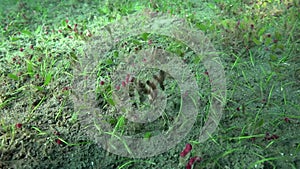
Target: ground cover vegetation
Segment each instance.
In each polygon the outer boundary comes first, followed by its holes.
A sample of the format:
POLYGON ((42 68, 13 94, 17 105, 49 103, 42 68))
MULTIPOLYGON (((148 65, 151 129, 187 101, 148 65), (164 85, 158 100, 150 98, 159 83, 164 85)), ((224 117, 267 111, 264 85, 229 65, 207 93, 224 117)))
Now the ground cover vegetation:
MULTIPOLYGON (((299 53, 300 45, 300 5, 298 1, 288 0, 246 0, 219 0, 203 1, 193 0, 107 1, 86 1, 78 0, 58 1, 54 0, 38 1, 16 1, 2 0, 0 11, 0 129, 0 168, 6 169, 11 168, 103 168, 107 169, 144 168, 258 168, 262 169, 275 168, 300 168, 300 57, 299 53), (77 59, 85 55, 85 45, 93 40, 99 33, 99 28, 117 22, 120 18, 147 11, 155 13, 164 13, 185 19, 194 28, 203 32, 210 40, 218 52, 226 73, 227 91, 226 105, 218 128, 205 143, 198 143, 199 132, 207 117, 210 90, 201 90, 201 99, 205 101, 193 127, 183 140, 169 151, 153 157, 139 159, 117 156, 104 150, 91 138, 86 134, 86 130, 79 121, 72 97, 74 76, 73 71, 79 63, 77 59)), ((143 34, 122 40, 107 55, 105 60, 99 65, 96 91, 98 106, 108 112, 105 117, 107 122, 114 126, 114 131, 147 139, 172 125, 176 112, 180 110, 180 90, 171 77, 164 78, 167 82, 164 88, 166 95, 170 96, 167 103, 166 112, 161 119, 147 126, 127 123, 123 116, 111 113, 115 101, 111 94, 112 90, 110 72, 114 69, 119 51, 137 51, 152 45, 160 46, 182 58, 194 72, 198 83, 204 86, 209 84, 209 73, 202 67, 201 62, 185 44, 162 35, 143 34)), ((141 76, 151 74, 157 70, 141 72, 141 76)), ((143 91, 144 95, 149 91, 143 91)))

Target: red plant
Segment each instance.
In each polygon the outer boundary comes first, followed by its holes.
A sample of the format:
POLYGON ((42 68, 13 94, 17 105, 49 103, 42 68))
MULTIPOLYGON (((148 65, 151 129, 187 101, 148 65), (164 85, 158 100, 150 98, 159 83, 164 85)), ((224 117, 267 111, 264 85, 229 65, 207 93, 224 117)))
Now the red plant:
POLYGON ((22 126, 22 124, 21 123, 17 123, 15 126, 17 127, 15 128, 21 128, 22 126))
POLYGON ((191 158, 190 159, 186 166, 186 169, 191 169, 194 163, 197 162, 199 162, 203 159, 200 157, 196 156, 191 158))
POLYGON ((100 84, 101 86, 105 84, 105 82, 104 81, 100 81, 100 84))
POLYGON ((286 117, 285 116, 284 120, 286 123, 290 123, 290 119, 286 117))
POLYGON ((74 32, 78 33, 76 32, 78 32, 77 26, 79 25, 75 24, 74 26, 74 30, 73 28, 74 32))
POLYGON ((271 135, 267 132, 265 136, 265 140, 272 140, 280 138, 279 137, 278 135, 274 134, 270 136, 271 135))
POLYGON ((192 149, 192 145, 188 143, 187 143, 184 150, 180 153, 180 155, 181 157, 185 157, 192 149))
POLYGON ((120 90, 120 86, 118 85, 116 86, 115 87, 116 90, 120 90))
POLYGON ((59 138, 58 140, 57 138, 56 143, 60 145, 61 143, 62 145, 62 142, 59 138))
POLYGON ((62 91, 66 91, 70 90, 70 87, 67 86, 63 88, 62 91))
POLYGON ((130 75, 131 74, 127 74, 126 77, 125 81, 127 82, 125 83, 129 83, 130 75))
POLYGON ((125 87, 126 86, 126 82, 124 81, 122 81, 122 86, 125 87))
POLYGON ((280 137, 278 135, 274 134, 271 136, 271 139, 278 139, 280 137))
POLYGON ((237 21, 236 26, 237 27, 241 26, 240 25, 240 21, 241 20, 237 21))

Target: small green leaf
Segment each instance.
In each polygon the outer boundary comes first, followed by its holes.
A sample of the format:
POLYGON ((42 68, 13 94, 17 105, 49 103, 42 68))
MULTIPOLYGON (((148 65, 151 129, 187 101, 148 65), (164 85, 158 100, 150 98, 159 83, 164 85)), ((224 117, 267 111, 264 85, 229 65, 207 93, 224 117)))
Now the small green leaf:
POLYGON ((195 26, 198 26, 196 27, 203 31, 207 31, 208 27, 204 24, 199 23, 195 26))
POLYGON ((32 129, 36 130, 38 133, 38 135, 45 135, 47 133, 45 132, 44 132, 38 128, 33 126, 32 129))
POLYGON ((132 39, 132 43, 135 45, 141 45, 141 42, 138 40, 134 39, 133 41, 132 39))
POLYGON ((19 79, 17 75, 9 73, 8 76, 10 78, 14 80, 18 80, 19 79))
POLYGON ((33 67, 34 69, 33 64, 31 61, 27 61, 27 70, 28 74, 32 77, 34 73, 33 72, 33 67))
POLYGON ((108 98, 107 101, 111 106, 115 106, 115 104, 112 98, 108 98))
POLYGON ((107 65, 110 65, 114 63, 111 59, 107 59, 106 62, 107 65))
POLYGON ((47 73, 45 77, 44 85, 46 86, 47 85, 50 83, 52 78, 52 74, 51 73, 47 73))
POLYGON ((77 121, 78 117, 77 113, 73 113, 70 119, 68 120, 72 123, 75 123, 77 121))
POLYGON ((254 37, 253 40, 253 42, 257 45, 261 45, 261 42, 259 40, 254 37))
POLYGON ((70 55, 73 60, 78 61, 78 58, 74 52, 71 52, 70 55))
POLYGON ((208 3, 207 6, 211 9, 216 9, 216 7, 215 3, 208 3))
POLYGON ((114 129, 113 133, 118 130, 119 130, 123 131, 124 129, 125 122, 125 118, 126 117, 122 116, 118 119, 118 121, 114 129))
POLYGON ((63 20, 61 23, 63 27, 66 27, 67 25, 66 20, 63 20))
POLYGON ((260 36, 266 31, 266 27, 263 27, 263 28, 259 30, 258 35, 259 36, 260 36))
POLYGON ((270 57, 271 61, 277 61, 278 59, 279 58, 275 55, 271 54, 270 57))
POLYGON ((12 37, 11 40, 13 42, 18 41, 20 39, 16 37, 12 37))
POLYGON ((223 20, 221 23, 226 30, 228 27, 228 23, 227 25, 228 20, 223 20))
POLYGON ((257 122, 256 121, 255 128, 259 128, 260 127, 264 124, 264 120, 262 118, 261 120, 257 122))
POLYGON ((195 65, 196 64, 199 64, 203 58, 202 56, 199 56, 195 57, 193 61, 195 65))
POLYGON ((39 86, 35 86, 36 89, 40 91, 44 91, 44 88, 39 86))
POLYGON ((117 119, 111 118, 109 118, 108 123, 109 121, 110 125, 115 126, 117 122, 117 119))
POLYGON ((247 16, 245 14, 243 21, 243 23, 248 23, 249 22, 247 16))
POLYGON ((118 51, 114 51, 113 53, 113 57, 116 58, 119 56, 119 52, 118 51))
POLYGON ((283 51, 284 49, 284 45, 282 44, 278 44, 277 47, 281 50, 283 51))
POLYGON ((282 36, 280 32, 275 32, 275 37, 277 40, 281 39, 282 36))
POLYGON ((146 132, 144 135, 144 139, 148 139, 152 136, 151 132, 146 132))
POLYGON ((30 31, 26 30, 22 30, 21 33, 29 36, 32 36, 32 33, 30 31))
POLYGON ((141 33, 141 38, 145 41, 149 40, 148 39, 149 34, 147 33, 143 33, 142 35, 141 33))
POLYGON ((123 116, 121 116, 118 121, 117 126, 119 127, 123 127, 125 124, 125 117, 123 116))
POLYGON ((38 26, 36 30, 35 29, 35 34, 37 34, 41 33, 42 29, 42 26, 38 26))
POLYGON ((271 45, 272 39, 270 38, 266 38, 265 40, 265 44, 267 47, 270 43, 271 45))
POLYGON ((243 35, 244 41, 246 44, 249 42, 249 34, 245 34, 243 35))

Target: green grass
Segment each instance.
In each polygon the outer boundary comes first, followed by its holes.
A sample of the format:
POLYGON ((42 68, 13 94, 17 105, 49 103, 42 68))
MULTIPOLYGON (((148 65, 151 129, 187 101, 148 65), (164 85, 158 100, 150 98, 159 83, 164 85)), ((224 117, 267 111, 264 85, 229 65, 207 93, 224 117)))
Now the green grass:
MULTIPOLYGON (((176 0, 171 2, 159 0, 145 1, 89 1, 71 0, 62 2, 58 1, 7 1, 0 6, 0 119, 0 168, 155 168, 184 168, 190 157, 200 156, 203 160, 194 164, 192 168, 277 168, 300 168, 300 134, 299 130, 300 120, 300 91, 299 86, 300 78, 299 35, 300 29, 299 2, 290 0, 280 1, 274 0, 262 1, 214 0, 201 2, 176 0), (99 133, 105 133, 112 137, 117 137, 126 146, 128 153, 132 153, 121 136, 130 135, 148 140, 170 127, 181 109, 180 90, 174 79, 168 77, 165 93, 170 97, 165 111, 160 119, 147 125, 132 123, 117 111, 116 104, 120 102, 114 98, 113 93, 117 79, 112 78, 112 72, 118 68, 120 59, 124 53, 128 52, 132 54, 143 49, 149 49, 154 46, 159 46, 182 59, 193 72, 200 89, 196 92, 201 101, 196 122, 183 140, 168 151, 156 156, 139 159, 119 156, 108 152, 102 148, 97 136, 90 137, 96 127, 99 133), (211 99, 208 76, 201 60, 202 56, 197 56, 188 44, 164 35, 146 33, 121 39, 103 55, 100 51, 94 55, 104 58, 98 63, 87 64, 81 59, 90 55, 85 46, 94 43, 101 34, 108 33, 104 42, 110 42, 115 34, 124 35, 124 32, 117 32, 120 18, 141 12, 147 14, 147 9, 165 13, 170 17, 179 17, 185 19, 193 28, 203 32, 216 49, 226 73, 227 93, 225 109, 217 131, 210 133, 208 141, 199 143, 199 134, 208 116, 211 99), (76 109, 75 97, 85 99, 92 95, 96 99, 90 100, 103 110, 95 116, 83 115, 76 109), (90 82, 96 82, 96 88, 89 91, 74 91, 74 78, 79 76, 88 80, 82 85, 88 88, 92 86, 90 82), (186 143, 191 143, 194 147, 187 158, 178 157, 186 143), (103 132, 102 128, 107 124, 112 125, 113 131, 103 132), (90 123, 90 119, 105 122, 101 125, 90 123), (78 67, 84 67, 84 70, 76 71, 78 67), (104 80, 104 85, 98 85, 104 80), (22 124, 21 128, 16 124, 22 124)), ((123 25, 131 29, 136 29, 136 25, 123 25)), ((129 24, 133 24, 141 19, 131 19, 129 24)), ((103 44, 99 49, 108 47, 103 44)), ((87 108, 82 106, 83 113, 87 108)))

